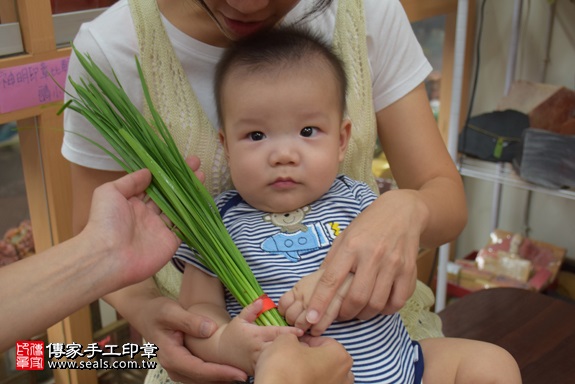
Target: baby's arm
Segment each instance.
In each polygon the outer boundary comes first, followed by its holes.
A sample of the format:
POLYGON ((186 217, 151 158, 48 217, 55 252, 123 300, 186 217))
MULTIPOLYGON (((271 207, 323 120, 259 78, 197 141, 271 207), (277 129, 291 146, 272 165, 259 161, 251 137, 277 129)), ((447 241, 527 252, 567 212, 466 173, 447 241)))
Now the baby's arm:
POLYGON ((286 319, 288 323, 305 331, 309 329, 312 336, 320 336, 331 324, 337 317, 344 298, 348 291, 354 274, 349 273, 346 279, 329 305, 324 315, 320 321, 312 326, 306 319, 307 307, 311 296, 323 273, 323 268, 304 277, 280 298, 278 306, 279 311, 286 319))
POLYGON ((253 375, 256 362, 262 350, 280 334, 290 333, 300 337, 303 333, 300 329, 290 327, 260 326, 253 323, 262 307, 261 300, 249 306, 237 317, 232 320, 226 310, 223 286, 217 278, 208 275, 191 265, 186 265, 180 293, 180 303, 191 312, 209 317, 217 323, 218 329, 209 339, 198 339, 185 334, 185 345, 195 355, 208 362, 230 365, 241 369, 249 375, 253 375))

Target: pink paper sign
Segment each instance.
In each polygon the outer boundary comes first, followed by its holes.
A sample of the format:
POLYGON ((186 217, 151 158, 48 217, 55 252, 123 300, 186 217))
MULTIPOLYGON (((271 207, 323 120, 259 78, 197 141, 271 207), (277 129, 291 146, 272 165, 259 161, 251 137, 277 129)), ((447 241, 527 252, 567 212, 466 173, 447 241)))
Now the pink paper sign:
POLYGON ((64 99, 64 93, 58 84, 64 86, 68 67, 69 57, 42 62, 0 69, 0 113, 4 113, 48 103, 60 101, 64 99))

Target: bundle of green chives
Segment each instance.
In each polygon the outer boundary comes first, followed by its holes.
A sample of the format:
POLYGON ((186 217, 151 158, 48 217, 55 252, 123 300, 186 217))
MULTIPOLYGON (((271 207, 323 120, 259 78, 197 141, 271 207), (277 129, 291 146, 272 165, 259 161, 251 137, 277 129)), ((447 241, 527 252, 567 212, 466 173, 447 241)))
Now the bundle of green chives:
MULTIPOLYGON (((152 173, 152 181, 146 192, 175 226, 174 230, 181 240, 197 251, 203 264, 213 271, 244 308, 265 294, 246 262, 229 235, 211 196, 185 162, 160 115, 154 107, 138 59, 136 62, 145 98, 152 115, 152 121, 148 122, 139 110, 134 106, 116 78, 115 82, 109 79, 88 55, 84 56, 73 47, 75 54, 92 80, 80 79, 81 84, 69 79, 78 96, 70 95, 71 99, 64 105, 60 112, 68 108, 81 114, 97 129, 118 153, 119 157, 107 151, 128 173, 147 167, 152 173)), ((262 313, 255 322, 260 325, 288 325, 275 307, 262 313)))

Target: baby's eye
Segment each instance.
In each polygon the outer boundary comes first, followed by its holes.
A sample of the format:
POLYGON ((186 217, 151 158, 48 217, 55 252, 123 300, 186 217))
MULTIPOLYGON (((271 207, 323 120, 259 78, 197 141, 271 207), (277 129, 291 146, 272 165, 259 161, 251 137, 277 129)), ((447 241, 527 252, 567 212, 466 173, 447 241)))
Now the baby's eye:
POLYGON ((302 137, 311 137, 315 135, 317 133, 318 129, 319 128, 308 126, 302 129, 300 133, 302 137))
POLYGON ((257 131, 249 133, 249 138, 253 141, 259 141, 264 139, 265 138, 265 134, 260 131, 257 131))

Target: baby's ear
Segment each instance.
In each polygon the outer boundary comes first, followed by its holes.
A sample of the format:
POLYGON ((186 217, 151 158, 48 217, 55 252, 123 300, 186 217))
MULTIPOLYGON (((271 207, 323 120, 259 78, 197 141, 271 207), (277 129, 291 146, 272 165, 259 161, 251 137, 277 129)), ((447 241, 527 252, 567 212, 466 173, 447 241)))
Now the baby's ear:
POLYGON ((229 161, 229 153, 226 140, 225 134, 223 128, 220 128, 218 132, 219 141, 224 149, 225 156, 227 161, 229 161))
POLYGON ((346 118, 342 120, 340 131, 340 149, 339 160, 340 162, 344 160, 345 154, 350 138, 351 134, 352 124, 349 119, 346 118))
POLYGON ((218 131, 218 136, 221 144, 225 147, 225 134, 223 128, 220 127, 218 131))

